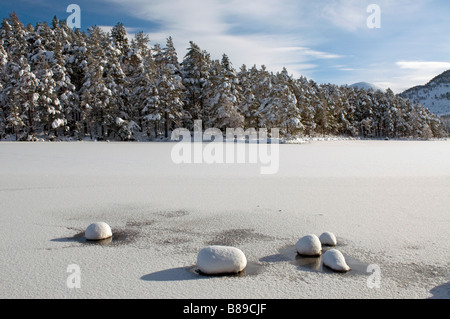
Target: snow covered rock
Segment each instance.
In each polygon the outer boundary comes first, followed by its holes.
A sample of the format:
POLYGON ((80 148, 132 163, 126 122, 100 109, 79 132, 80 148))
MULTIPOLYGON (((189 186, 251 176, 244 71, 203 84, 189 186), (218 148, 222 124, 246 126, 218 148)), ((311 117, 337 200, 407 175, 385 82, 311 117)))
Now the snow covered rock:
POLYGON ((85 236, 87 240, 101 240, 106 239, 112 237, 112 233, 111 229, 109 225, 103 222, 97 222, 88 226, 85 232, 85 236))
POLYGON ((383 91, 383 89, 373 84, 366 82, 359 82, 351 85, 349 86, 352 88, 368 90, 372 90, 375 91, 379 90, 383 91))
POLYGON ((209 246, 202 249, 199 253, 197 257, 197 266, 202 273, 210 275, 229 274, 238 273, 244 270, 247 265, 247 260, 245 254, 239 249, 234 247, 220 246, 209 246))
POLYGON ((346 263, 345 257, 343 255, 339 250, 334 249, 330 249, 325 252, 322 257, 323 264, 333 270, 340 272, 347 272, 351 270, 349 266, 346 263))
POLYGON ((301 238, 299 240, 296 244, 296 248, 297 252, 301 255, 308 256, 319 256, 321 255, 322 247, 321 243, 319 239, 316 235, 312 234, 313 235, 308 235, 301 238))
POLYGON ((337 240, 334 234, 330 232, 325 232, 321 234, 319 238, 322 245, 331 246, 336 246, 337 244, 337 240))

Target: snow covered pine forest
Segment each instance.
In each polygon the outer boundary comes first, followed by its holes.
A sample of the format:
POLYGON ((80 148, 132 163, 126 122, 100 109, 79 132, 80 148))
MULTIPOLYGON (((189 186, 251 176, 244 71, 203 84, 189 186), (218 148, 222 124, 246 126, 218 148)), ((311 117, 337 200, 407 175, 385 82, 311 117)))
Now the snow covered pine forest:
POLYGON ((352 88, 330 84, 318 84, 303 77, 295 79, 285 69, 275 74, 262 66, 234 68, 228 56, 224 54, 221 60, 213 60, 207 52, 191 41, 184 58, 180 62, 170 36, 163 48, 160 44, 150 45, 150 39, 143 33, 137 33, 130 42, 123 24, 119 23, 107 34, 98 26, 91 26, 86 33, 70 29, 65 23, 54 18, 50 27, 47 23, 24 26, 14 13, 2 21, 0 33, 0 137, 19 140, 53 139, 77 139, 152 140, 163 137, 169 137, 172 130, 180 127, 193 129, 194 120, 201 119, 205 130, 212 127, 224 130, 228 128, 279 128, 282 136, 342 135, 356 137, 430 138, 445 136, 439 118, 424 108, 396 95, 390 89, 385 92, 352 88))

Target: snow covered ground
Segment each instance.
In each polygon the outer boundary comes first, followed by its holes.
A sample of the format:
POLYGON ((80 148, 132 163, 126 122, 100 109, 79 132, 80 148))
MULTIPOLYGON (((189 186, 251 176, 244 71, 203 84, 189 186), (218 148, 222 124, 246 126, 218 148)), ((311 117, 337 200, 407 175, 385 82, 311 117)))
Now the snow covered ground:
POLYGON ((203 165, 194 164, 174 165, 170 156, 173 143, 0 143, 0 298, 7 298, 261 298, 269 299, 314 298, 450 298, 450 141, 320 141, 299 145, 280 145, 280 169, 277 175, 260 175, 259 166, 253 164, 203 165), (339 250, 346 256, 353 270, 345 274, 332 273, 317 265, 320 260, 302 260, 295 256, 295 244, 300 237, 310 234, 319 235, 325 231, 333 232, 337 236, 339 250), (210 277, 199 275, 195 267, 198 251, 208 245, 229 245, 242 249, 248 260, 247 270, 244 276, 210 277), (106 221, 113 230, 113 240, 105 245, 89 244, 83 240, 83 232, 90 223, 106 221))

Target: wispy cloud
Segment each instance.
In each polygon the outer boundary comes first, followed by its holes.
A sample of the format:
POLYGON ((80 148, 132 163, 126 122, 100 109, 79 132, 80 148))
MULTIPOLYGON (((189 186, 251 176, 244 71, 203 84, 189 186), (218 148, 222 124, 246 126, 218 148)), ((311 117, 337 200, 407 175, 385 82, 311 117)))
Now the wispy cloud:
POLYGON ((367 5, 365 1, 355 0, 348 0, 344 1, 340 0, 330 0, 323 4, 321 15, 325 20, 327 20, 335 26, 346 31, 355 31, 367 28, 367 13, 366 11, 367 5))
MULTIPOLYGON (((300 30, 307 25, 309 12, 301 10, 301 4, 307 5, 308 1, 278 0, 211 0, 207 1, 201 0, 154 0, 150 2, 142 0, 132 0, 127 2, 123 8, 140 19, 144 19, 158 23, 161 27, 157 30, 145 30, 153 42, 164 42, 169 35, 173 37, 180 55, 184 52, 190 40, 194 41, 203 49, 207 50, 215 58, 220 58, 225 52, 238 67, 243 64, 260 66, 264 64, 271 71, 280 71, 282 66, 286 66, 294 75, 307 74, 317 66, 316 59, 339 59, 340 55, 333 52, 325 52, 312 48, 313 41, 302 35, 300 30)), ((120 4, 119 0, 108 0, 120 4)))
POLYGON ((280 47, 282 48, 277 48, 273 51, 287 53, 289 52, 298 53, 304 56, 310 56, 319 59, 335 59, 343 57, 342 55, 337 54, 333 54, 325 52, 318 51, 303 47, 280 47))
POLYGON ((437 72, 442 72, 446 70, 450 69, 450 62, 445 62, 425 61, 400 61, 395 64, 398 66, 402 69, 409 69, 422 71, 437 72))
POLYGON ((445 71, 450 69, 450 62, 424 61, 398 61, 396 65, 398 69, 393 71, 393 78, 397 85, 394 84, 397 90, 397 91, 401 92, 405 90, 414 86, 420 85, 424 85, 437 75, 445 71))
MULTIPOLYGON (((278 72, 285 66, 294 77, 302 75, 321 83, 349 84, 363 81, 379 84, 383 87, 390 87, 397 92, 418 84, 423 84, 450 67, 450 26, 447 22, 450 2, 446 0, 291 0, 131 0, 103 0, 95 1, 79 0, 83 23, 100 25, 108 32, 116 22, 123 22, 131 38, 138 30, 148 33, 152 43, 165 44, 167 37, 172 36, 180 59, 184 56, 191 40, 210 53, 213 59, 220 59, 225 52, 238 69, 242 64, 260 66, 264 64, 270 71, 278 72), (366 22, 368 17, 367 6, 373 3, 380 5, 382 22, 381 29, 368 29, 366 22)), ((64 13, 66 5, 57 0, 34 1, 28 0, 16 0, 13 7, 30 15, 37 13, 50 17, 59 13, 49 11, 49 6, 64 13)), ((9 8, 13 6, 7 2, 0 4, 0 8, 9 8)))

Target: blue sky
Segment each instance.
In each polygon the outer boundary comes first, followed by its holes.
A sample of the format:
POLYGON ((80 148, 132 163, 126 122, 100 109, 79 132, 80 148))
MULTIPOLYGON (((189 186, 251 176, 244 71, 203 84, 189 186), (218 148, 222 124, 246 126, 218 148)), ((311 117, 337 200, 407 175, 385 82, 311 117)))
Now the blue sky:
POLYGON ((112 0, 72 1, 50 0, 17 0, 0 3, 0 17, 6 17, 14 10, 24 24, 51 21, 54 15, 64 20, 71 14, 66 12, 67 5, 74 3, 81 7, 81 28, 85 29, 92 25, 102 26, 106 30, 120 21, 126 26, 130 36, 139 31, 148 33, 152 42, 164 45, 167 37, 172 35, 181 61, 191 40, 210 53, 217 60, 226 52, 237 70, 243 63, 250 67, 255 64, 259 67, 263 64, 273 72, 281 71, 283 66, 296 77, 302 75, 319 83, 349 84, 364 81, 373 83, 383 88, 391 87, 397 94, 415 85, 424 84, 437 75, 450 68, 450 1, 446 0, 279 0, 130 0, 126 1, 112 0), (378 5, 381 10, 381 29, 370 29, 367 25, 368 14, 367 7, 372 3, 378 5))

